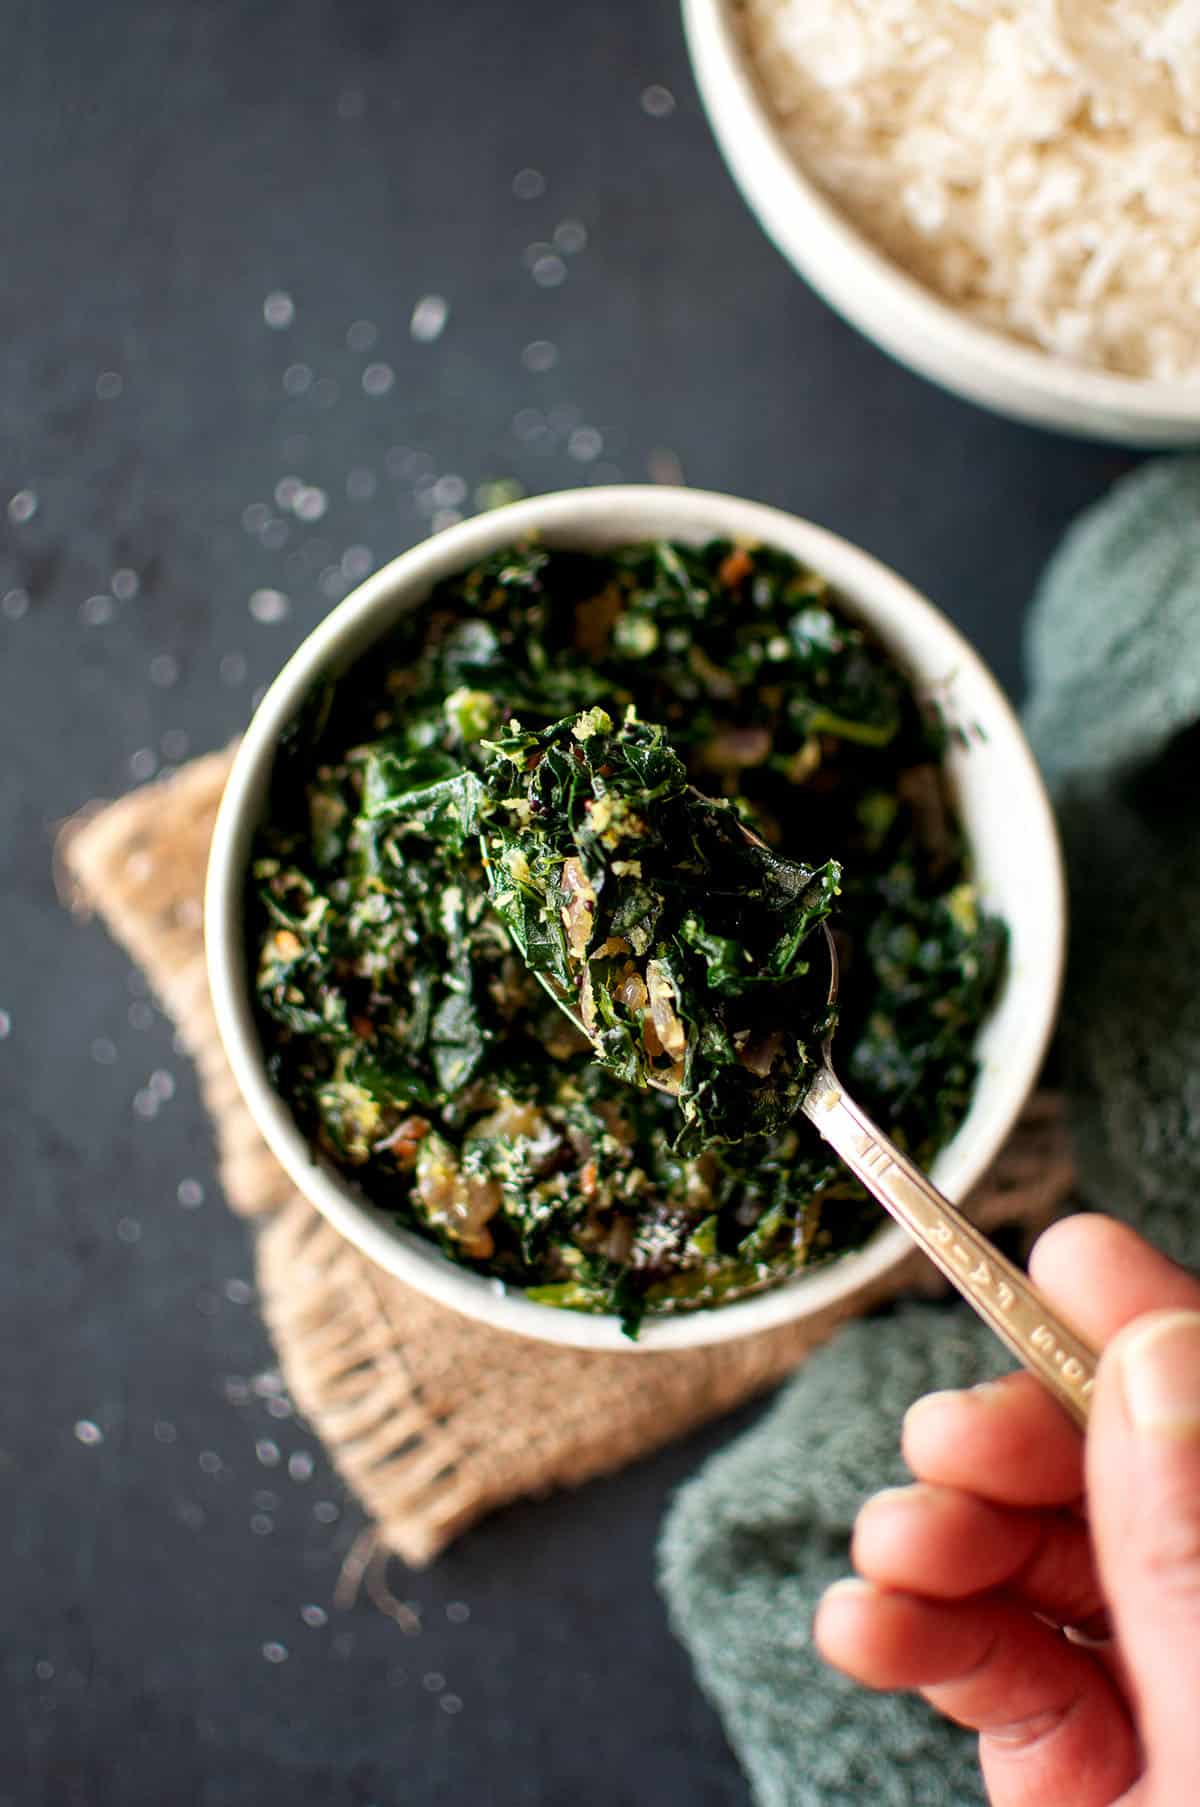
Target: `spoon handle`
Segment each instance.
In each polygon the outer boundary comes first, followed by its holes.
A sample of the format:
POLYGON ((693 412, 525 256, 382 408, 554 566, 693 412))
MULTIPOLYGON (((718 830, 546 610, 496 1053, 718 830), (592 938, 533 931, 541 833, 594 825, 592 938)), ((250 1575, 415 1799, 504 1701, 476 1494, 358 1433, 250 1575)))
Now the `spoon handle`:
POLYGON ((932 1260, 1022 1363, 1035 1374, 1078 1426, 1086 1428, 1097 1358, 1091 1347, 1053 1311, 1033 1284, 921 1173, 843 1090, 829 1063, 823 1064, 804 1102, 803 1111, 827 1143, 932 1260))

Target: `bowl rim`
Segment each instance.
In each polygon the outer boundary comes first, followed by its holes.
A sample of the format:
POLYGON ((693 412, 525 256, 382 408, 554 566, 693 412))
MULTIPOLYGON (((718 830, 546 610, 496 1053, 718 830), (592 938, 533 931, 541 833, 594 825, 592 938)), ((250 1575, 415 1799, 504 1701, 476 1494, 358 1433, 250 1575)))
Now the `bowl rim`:
MULTIPOLYGON (((934 380, 1022 418, 1035 418, 1038 401, 1110 416, 1112 428, 1194 427, 1200 437, 1200 389, 1164 379, 1137 378, 1062 360, 961 313, 890 260, 836 209, 789 152, 732 18, 738 0, 681 0, 685 34, 698 89, 725 161, 751 207, 780 250, 827 302, 894 356, 934 380), (828 282, 823 265, 832 257, 846 270, 846 282, 828 282), (1011 391, 1008 404, 997 399, 995 390, 1011 391)), ((1080 421, 1063 415, 1056 424, 1080 429, 1080 421)))
POLYGON ((243 908, 246 862, 280 735, 320 672, 358 657, 410 607, 419 607, 438 580, 465 569, 492 550, 530 534, 544 534, 550 543, 617 544, 668 534, 740 538, 778 545, 822 572, 853 603, 868 590, 932 628, 959 666, 967 666, 1009 734, 1008 752, 1026 785, 1031 812, 1026 832, 1040 840, 1046 879, 1044 969, 1036 993, 1042 1005, 1019 1049, 1007 1050, 990 1123, 965 1152, 958 1149, 953 1177, 941 1180, 952 1197, 963 1197, 984 1173, 1010 1131, 1040 1069, 1056 1017, 1065 942, 1065 885, 1055 819, 1036 764, 1011 705, 979 655, 948 618, 888 567, 830 531, 779 509, 715 492, 646 484, 560 491, 520 501, 460 523, 410 548, 369 577, 318 624, 287 660, 255 711, 236 752, 217 814, 208 862, 204 906, 207 971, 218 1031, 237 1083, 256 1126, 297 1188, 346 1238, 382 1268, 440 1302, 496 1328, 571 1347, 626 1353, 656 1352, 728 1341, 821 1312, 881 1278, 912 1252, 906 1233, 886 1220, 860 1250, 727 1305, 647 1321, 632 1344, 613 1314, 583 1314, 542 1305, 450 1261, 434 1243, 394 1224, 312 1149, 267 1077, 244 966, 243 908))

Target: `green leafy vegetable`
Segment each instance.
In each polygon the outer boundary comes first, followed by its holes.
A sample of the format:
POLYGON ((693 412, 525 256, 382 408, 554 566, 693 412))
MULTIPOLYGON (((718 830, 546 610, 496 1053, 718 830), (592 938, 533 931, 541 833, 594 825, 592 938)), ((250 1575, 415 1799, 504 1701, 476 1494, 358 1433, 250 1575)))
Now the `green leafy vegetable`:
POLYGON ((669 1090, 678 1100, 682 1121, 672 1147, 687 1154, 777 1131, 794 1115, 806 1090, 831 1016, 827 1004, 828 962, 818 948, 815 975, 805 953, 807 939, 830 912, 842 876, 834 861, 816 869, 783 860, 744 828, 731 804, 708 801, 693 789, 661 726, 642 724, 630 708, 620 729, 597 707, 538 732, 514 731, 492 745, 483 780, 487 801, 483 840, 490 899, 532 971, 547 976, 594 1043, 598 1062, 626 1083, 669 1090))
POLYGON ((841 957, 838 1065, 883 1127, 926 1161, 961 1122, 975 1078, 974 1040, 1003 971, 1005 931, 980 908, 941 767, 945 730, 889 657, 851 620, 822 578, 770 550, 715 542, 702 548, 655 544, 598 554, 511 546, 446 583, 345 675, 316 689, 281 742, 267 816, 254 848, 247 910, 261 1029, 272 1078, 315 1146, 395 1220, 436 1240, 450 1257, 567 1309, 620 1312, 632 1333, 641 1315, 720 1304, 860 1243, 876 1221, 875 1209, 786 1101, 819 1026, 819 999, 806 991, 809 932, 831 904, 841 957), (732 922, 719 896, 685 909, 694 887, 673 855, 715 863, 702 835, 737 834, 733 811, 768 843, 746 922, 732 922), (627 1082, 662 1060, 639 1030, 637 977, 650 995, 650 961, 659 960, 663 1000, 685 1028, 694 1116, 685 1123, 674 1099, 627 1082), (792 1046, 756 1075, 736 1058, 741 1011, 755 1016, 759 990, 796 984, 792 1046), (590 973, 597 1018, 627 1079, 606 1068, 537 983, 529 967, 571 977, 581 963, 590 973), (592 931, 573 965, 564 907, 581 923, 588 899, 563 877, 573 856, 597 895, 592 931), (540 793, 579 842, 555 869, 532 808, 540 793), (604 806, 650 818, 644 844, 604 843, 604 806), (831 863, 789 893, 780 874, 816 850, 831 863), (729 806, 704 815, 699 849, 685 783, 729 806), (511 936, 492 901, 488 880, 508 887, 511 936), (659 730, 623 724, 628 705, 659 730), (744 1139, 703 1146, 715 1127, 744 1139))

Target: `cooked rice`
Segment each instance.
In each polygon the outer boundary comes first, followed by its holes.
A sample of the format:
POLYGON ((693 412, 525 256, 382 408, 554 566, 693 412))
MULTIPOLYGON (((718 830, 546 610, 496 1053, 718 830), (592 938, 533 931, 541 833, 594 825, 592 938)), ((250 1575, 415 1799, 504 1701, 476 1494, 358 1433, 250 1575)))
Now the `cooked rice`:
POLYGON ((1200 383, 1200 0, 743 0, 746 37, 763 87, 797 162, 871 241, 909 273, 963 312, 1066 360, 1140 377, 1200 383))

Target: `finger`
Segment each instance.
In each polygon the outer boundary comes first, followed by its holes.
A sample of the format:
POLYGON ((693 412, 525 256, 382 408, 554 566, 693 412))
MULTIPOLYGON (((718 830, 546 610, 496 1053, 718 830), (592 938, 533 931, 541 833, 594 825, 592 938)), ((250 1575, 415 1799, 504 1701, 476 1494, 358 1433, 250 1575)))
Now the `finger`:
POLYGON ((931 1393, 918 1400, 904 1416, 901 1451, 913 1474, 924 1481, 973 1492, 1007 1506, 1061 1507, 1080 1499, 1084 1485, 1082 1439, 1040 1383, 1023 1371, 970 1389, 931 1393))
POLYGON ((836 1585, 822 1598, 814 1625, 814 1640, 825 1659, 869 1688, 918 1688, 940 1713, 981 1733, 980 1754, 992 1807, 1108 1807, 1138 1776, 1138 1752, 1130 1720, 1103 1669, 1019 1607, 1001 1601, 931 1602, 853 1581, 836 1585))
POLYGON ((1101 1578, 1111 1609, 1147 1751, 1152 1799, 1157 1781, 1164 1800, 1200 1798, 1200 1506, 1200 1311, 1165 1311, 1139 1318, 1115 1339, 1100 1362, 1088 1440, 1089 1507, 1101 1578))
POLYGON ((1156 1309, 1200 1309, 1200 1282, 1148 1244, 1127 1225, 1099 1215, 1081 1214, 1058 1221, 1042 1234, 1031 1252, 1029 1273, 1079 1331, 1100 1349, 1134 1318, 1156 1309))
MULTIPOLYGON (((1021 1372, 967 1391, 932 1394, 917 1402, 905 1422, 903 1452, 913 1472, 923 1479, 978 1492, 985 1497, 1012 1504, 1058 1506, 1080 1497, 1083 1487, 1082 1439, 1032 1376, 1021 1372)), ((1100 1348, 1135 1316, 1157 1307, 1200 1308, 1200 1284, 1119 1221, 1083 1213, 1056 1223, 1038 1239, 1029 1262, 1032 1277, 1077 1328, 1100 1348)))
POLYGON ((963 1599, 998 1589, 1058 1623, 1085 1624, 1103 1611, 1103 1604, 1086 1526, 1070 1513, 1003 1508, 964 1491, 920 1483, 914 1486, 887 1490, 868 1500, 856 1518, 850 1556, 859 1573, 876 1584, 935 1599, 963 1599))

